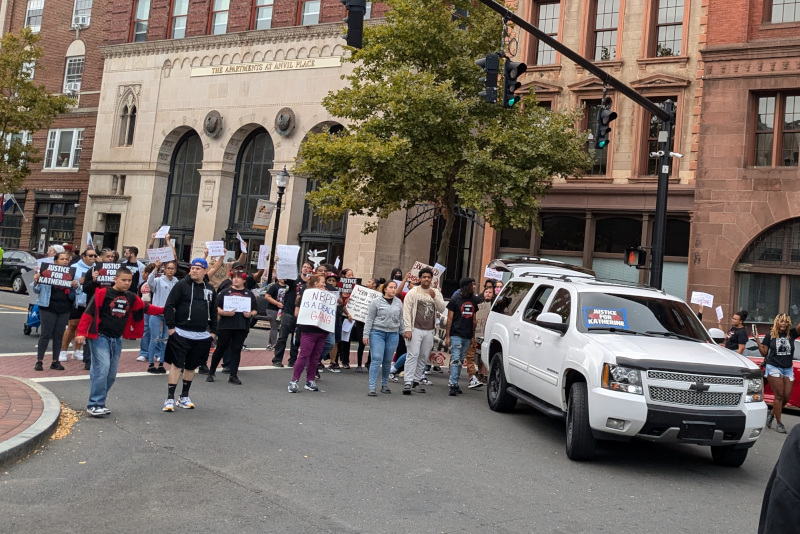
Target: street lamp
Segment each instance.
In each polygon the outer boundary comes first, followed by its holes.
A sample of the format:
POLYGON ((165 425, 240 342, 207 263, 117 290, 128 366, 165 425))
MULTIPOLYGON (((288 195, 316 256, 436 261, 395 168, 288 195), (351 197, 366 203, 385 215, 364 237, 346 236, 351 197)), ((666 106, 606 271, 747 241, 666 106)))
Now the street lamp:
POLYGON ((267 280, 272 283, 272 274, 274 266, 274 261, 277 243, 277 238, 280 220, 281 210, 281 205, 282 197, 289 182, 290 177, 285 166, 276 176, 276 184, 278 188, 278 193, 275 217, 275 222, 273 230, 272 243, 270 251, 270 259, 267 274, 267 280))

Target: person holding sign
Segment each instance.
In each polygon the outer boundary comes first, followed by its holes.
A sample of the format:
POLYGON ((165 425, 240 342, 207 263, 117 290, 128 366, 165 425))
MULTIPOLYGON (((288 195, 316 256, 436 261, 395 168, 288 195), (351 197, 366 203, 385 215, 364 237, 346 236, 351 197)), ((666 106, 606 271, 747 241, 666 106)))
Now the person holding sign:
MULTIPOLYGON (((315 381, 316 372, 328 334, 326 330, 312 324, 305 324, 301 322, 300 313, 301 308, 312 308, 312 299, 315 294, 314 289, 325 291, 325 276, 316 274, 311 276, 305 286, 298 288, 297 295, 297 306, 295 310, 295 316, 298 320, 298 329, 300 333, 300 353, 293 369, 293 375, 288 387, 289 393, 296 393, 299 389, 298 382, 305 368, 306 374, 305 389, 311 391, 319 391, 315 381)), ((312 311, 312 316, 316 313, 322 313, 312 311)), ((335 314, 335 305, 332 313, 335 314)))
POLYGON ((395 296, 397 291, 397 283, 391 279, 383 288, 383 297, 374 299, 370 305, 364 328, 364 344, 369 340, 371 361, 369 369, 369 396, 376 396, 376 390, 378 374, 381 373, 381 392, 387 394, 392 393, 388 386, 388 382, 393 356, 398 344, 400 335, 403 331, 403 304, 400 299, 395 296))
MULTIPOLYGON (((423 377, 424 370, 433 347, 436 322, 436 313, 442 313, 446 307, 441 291, 431 287, 433 279, 433 272, 431 268, 425 267, 419 270, 419 279, 420 285, 415 287, 408 292, 404 300, 404 322, 405 332, 404 336, 407 342, 407 354, 405 369, 403 395, 410 395, 413 389, 418 387, 423 377)), ((417 391, 421 393, 426 392, 422 386, 417 391)))
POLYGON ((69 274, 69 255, 65 252, 59 252, 54 257, 53 264, 47 263, 42 264, 40 271, 34 274, 34 292, 39 295, 37 302, 40 312, 41 325, 37 353, 37 360, 34 371, 42 371, 44 355, 51 340, 53 341, 53 358, 49 369, 56 370, 66 370, 59 361, 59 356, 62 336, 68 324, 70 313, 78 284, 69 274), (60 271, 66 269, 67 273, 55 272, 57 267, 61 267, 60 271), (50 278, 55 275, 59 278, 50 278))
MULTIPOLYGON (((82 288, 86 273, 90 271, 95 262, 96 254, 93 249, 86 249, 81 256, 81 260, 74 264, 75 272, 75 278, 79 284, 76 290, 74 304, 70 312, 68 326, 62 338, 60 359, 64 362, 67 358, 67 352, 70 344, 76 335, 79 322, 88 302, 87 297, 82 288)), ((75 349, 73 353, 73 358, 80 361, 84 360, 84 345, 81 345, 75 344, 75 349)), ((87 352, 87 357, 90 358, 90 352, 87 352)), ((87 349, 89 345, 85 345, 87 349)))
POLYGON ((258 306, 254 293, 244 285, 248 275, 243 271, 230 271, 231 285, 220 291, 217 298, 217 313, 218 317, 217 336, 217 345, 214 352, 206 381, 215 382, 215 372, 226 351, 230 348, 231 354, 230 363, 228 367, 230 371, 229 382, 239 385, 243 384, 238 377, 238 370, 240 362, 242 349, 250 328, 250 318, 258 313, 258 306))
POLYGON ((789 400, 793 389, 794 375, 793 362, 795 349, 794 344, 800 333, 800 324, 793 328, 790 316, 786 314, 778 314, 775 318, 771 330, 765 335, 763 340, 759 341, 758 336, 754 337, 760 353, 765 359, 765 375, 774 395, 773 407, 767 417, 766 424, 767 428, 772 428, 773 421, 777 421, 776 432, 781 433, 787 433, 786 429, 781 420, 781 413, 783 408, 789 400))

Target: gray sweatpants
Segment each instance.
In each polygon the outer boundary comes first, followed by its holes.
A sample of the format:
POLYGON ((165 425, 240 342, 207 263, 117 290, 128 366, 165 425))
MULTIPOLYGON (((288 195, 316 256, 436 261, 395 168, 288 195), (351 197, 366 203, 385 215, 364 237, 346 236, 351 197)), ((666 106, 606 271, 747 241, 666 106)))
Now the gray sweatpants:
POLYGON ((412 384, 414 382, 419 382, 422 378, 425 366, 427 365, 434 342, 434 330, 425 330, 413 328, 411 340, 406 340, 407 353, 404 372, 404 380, 405 384, 412 384))

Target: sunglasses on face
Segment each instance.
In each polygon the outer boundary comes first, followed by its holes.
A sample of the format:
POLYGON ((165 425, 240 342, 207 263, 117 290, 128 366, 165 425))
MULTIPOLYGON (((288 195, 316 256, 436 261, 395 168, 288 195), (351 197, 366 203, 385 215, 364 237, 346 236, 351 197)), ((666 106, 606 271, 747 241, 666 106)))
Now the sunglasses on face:
POLYGON ((95 254, 86 254, 88 255, 84 255, 88 258, 95 258, 98 256, 95 254))

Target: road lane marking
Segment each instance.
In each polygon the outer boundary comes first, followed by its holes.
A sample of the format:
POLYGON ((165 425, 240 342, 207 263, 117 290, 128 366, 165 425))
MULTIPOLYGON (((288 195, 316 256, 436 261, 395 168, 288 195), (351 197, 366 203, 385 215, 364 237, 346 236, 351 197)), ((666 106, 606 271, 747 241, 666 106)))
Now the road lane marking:
POLYGON ((24 307, 9 305, 5 304, 0 304, 0 307, 11 308, 9 309, 19 310, 27 312, 28 310, 28 308, 24 308, 24 307))

